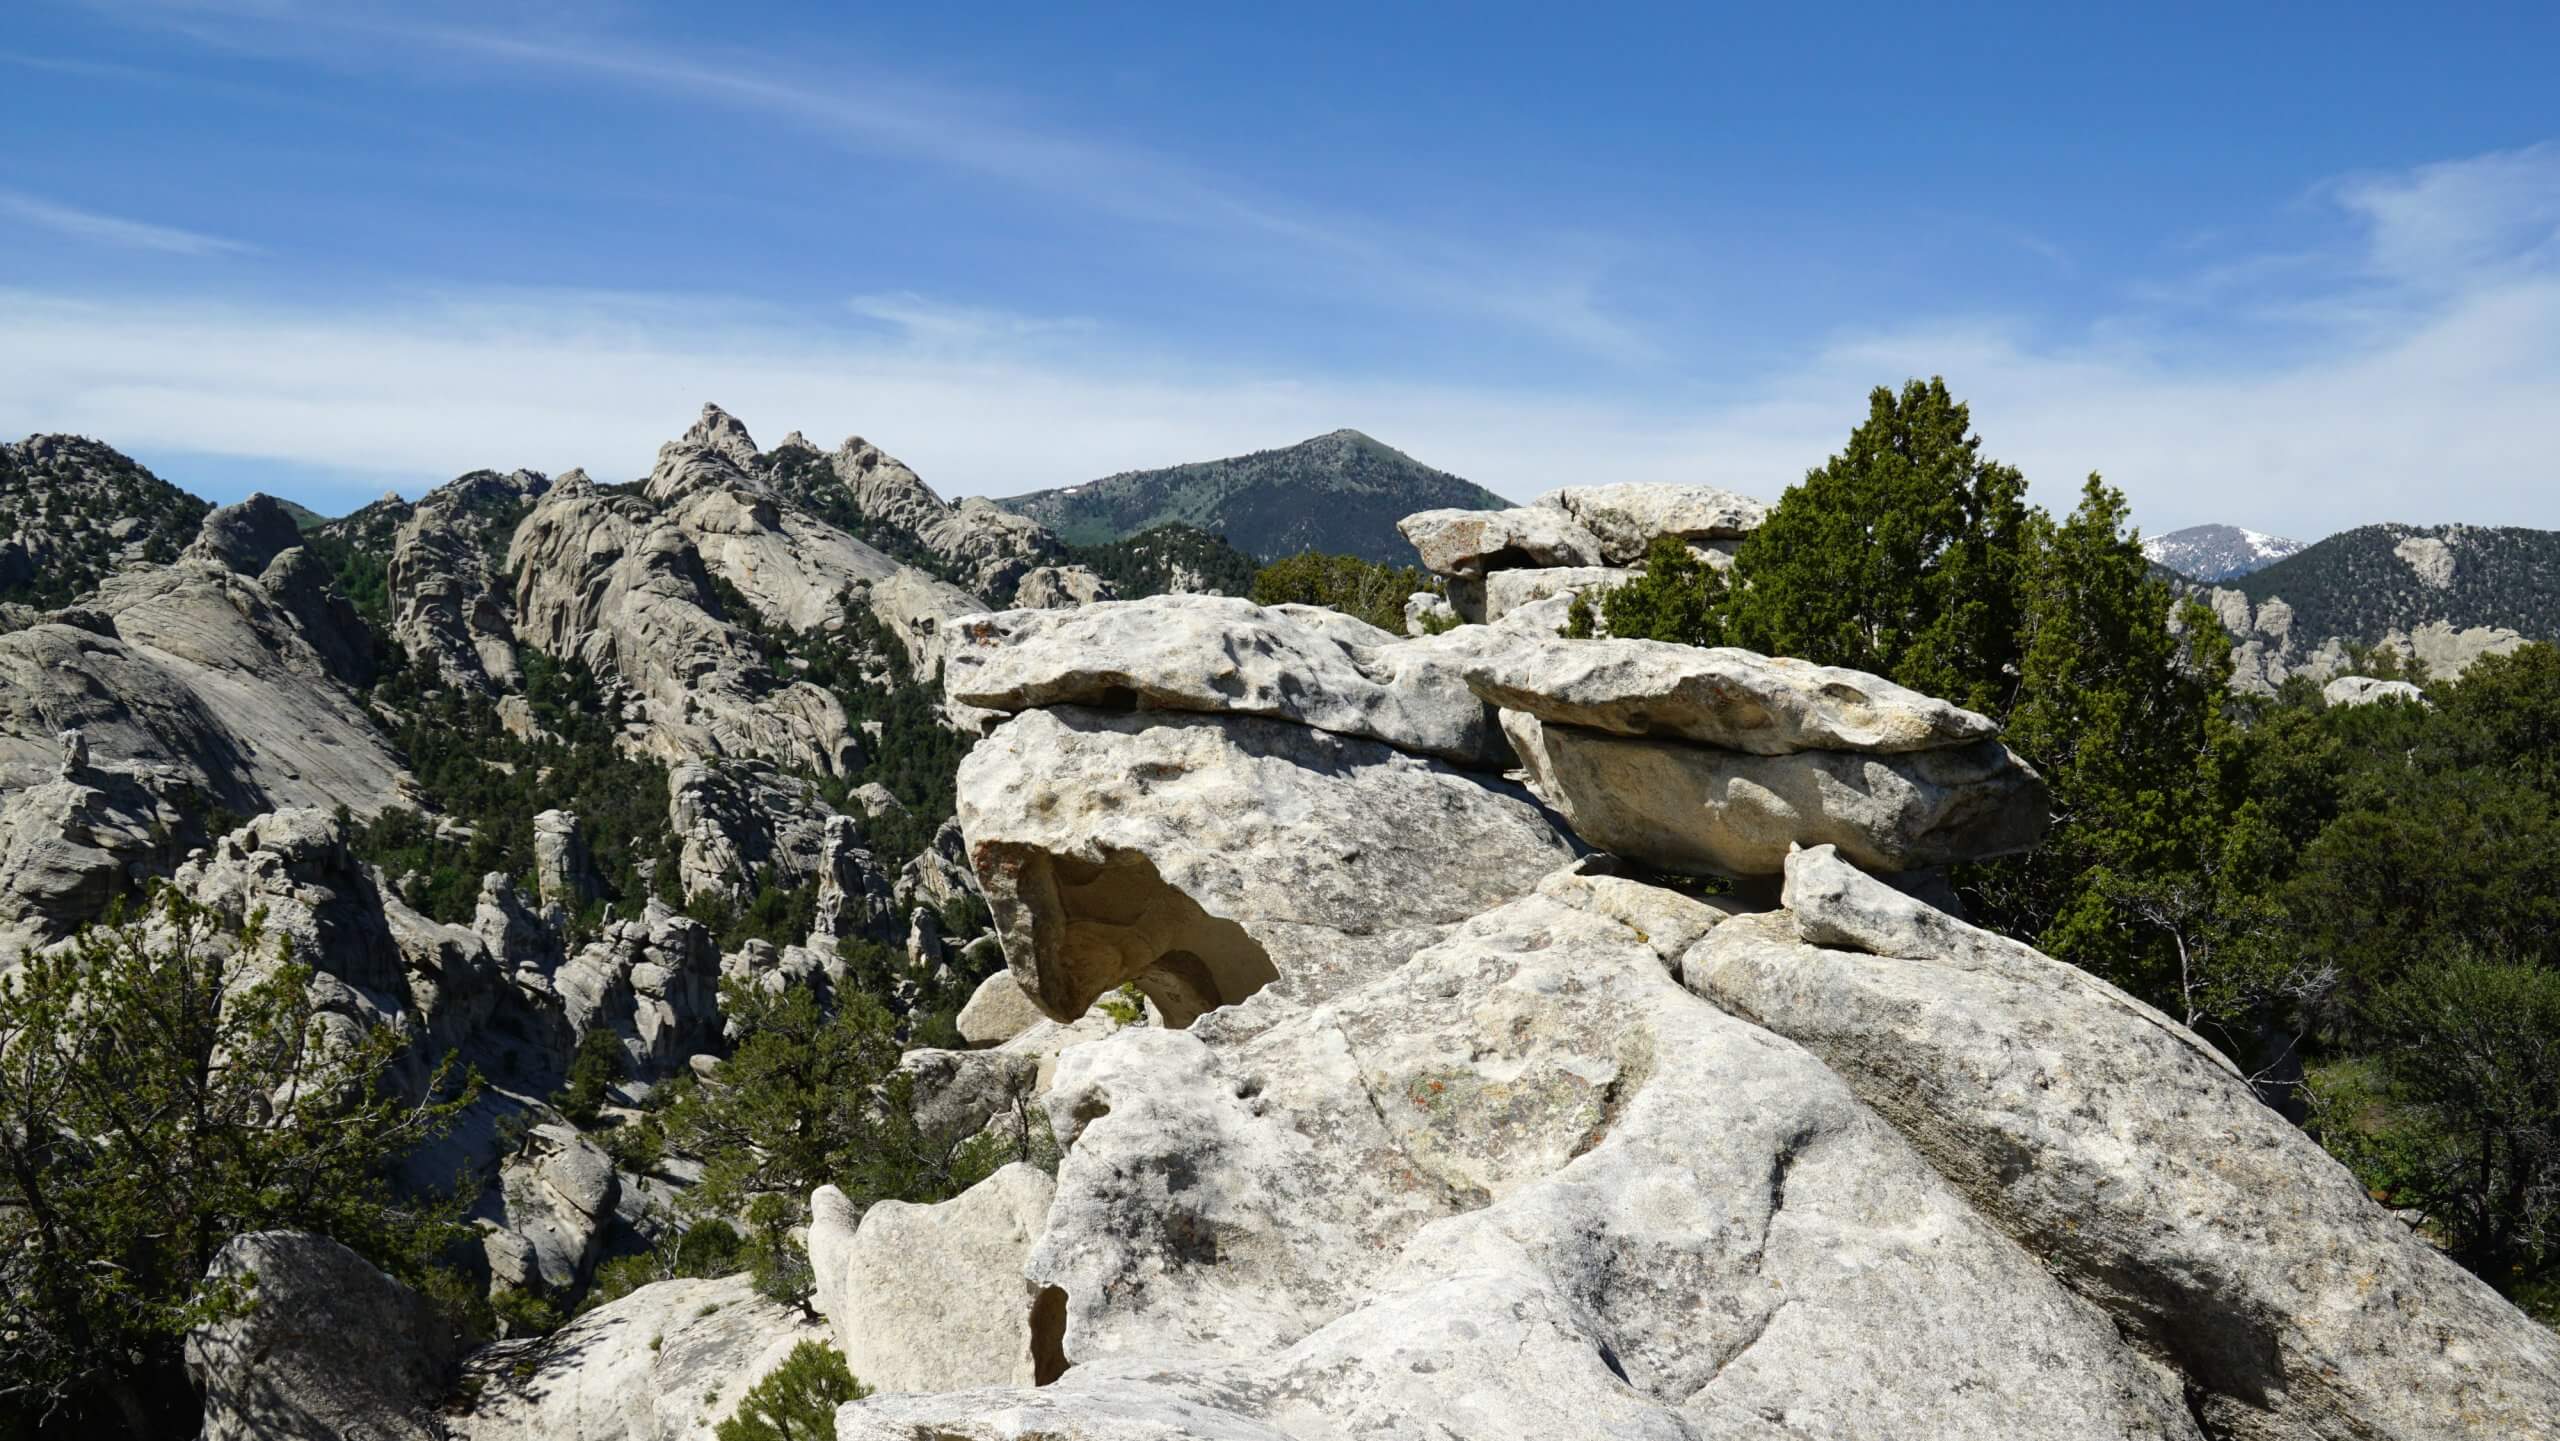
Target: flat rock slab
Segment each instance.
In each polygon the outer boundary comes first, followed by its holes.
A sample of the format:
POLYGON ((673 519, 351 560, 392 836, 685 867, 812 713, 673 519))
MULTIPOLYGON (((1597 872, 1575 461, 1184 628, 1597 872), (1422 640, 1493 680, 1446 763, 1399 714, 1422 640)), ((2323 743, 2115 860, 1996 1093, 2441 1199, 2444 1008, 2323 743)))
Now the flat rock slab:
POLYGON ((1599 540, 1605 561, 1616 566, 1640 563, 1653 538, 1667 536, 1691 543, 1740 539, 1759 527, 1768 511, 1761 501, 1716 487, 1704 485, 1627 483, 1601 486, 1563 488, 1540 495, 1533 505, 1559 510, 1599 540))
POLYGON ((1450 650, 1408 641, 1339 613, 1306 606, 1264 607, 1231 597, 1165 594, 1129 602, 1101 602, 1063 610, 1016 610, 965 618, 951 630, 944 674, 946 695, 969 706, 1007 712, 1056 705, 1270 717, 1477 767, 1500 768, 1511 761, 1488 707, 1470 691, 1450 650))
POLYGON ((1994 739, 1963 747, 1885 755, 1820 750, 1770 756, 1551 725, 1517 712, 1504 712, 1505 729, 1537 788, 1584 841, 1619 856, 1685 875, 1778 875, 1792 846, 1832 844, 1871 870, 1907 871, 2008 854, 2030 848, 2045 831, 2050 797, 2037 774, 1994 739))
POLYGON ((1550 722, 1615 734, 1673 739, 1764 755, 1819 750, 1895 753, 1965 745, 1991 737, 1998 729, 1989 718, 1866 673, 1727 647, 1700 648, 1655 640, 1555 640, 1485 649, 1465 665, 1465 681, 1488 702, 1550 722))
POLYGON ((1410 514, 1398 522, 1398 529, 1415 548, 1425 568, 1442 575, 1481 577, 1492 571, 1514 568, 1600 565, 1605 559, 1601 542, 1563 511, 1543 506, 1501 510, 1436 509, 1410 514))

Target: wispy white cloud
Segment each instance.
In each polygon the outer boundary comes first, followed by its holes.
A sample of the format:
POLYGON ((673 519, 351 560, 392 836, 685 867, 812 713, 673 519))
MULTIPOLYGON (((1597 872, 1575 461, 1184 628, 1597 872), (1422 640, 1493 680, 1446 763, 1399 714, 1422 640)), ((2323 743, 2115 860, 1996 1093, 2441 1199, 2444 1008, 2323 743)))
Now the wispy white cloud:
POLYGON ((705 398, 720 401, 764 434, 860 432, 914 464, 947 493, 1011 493, 1131 468, 1251 451, 1348 424, 1518 498, 1559 483, 1695 478, 1772 497, 1841 442, 1871 386, 1939 372, 1968 400, 1993 452, 2026 468, 2047 504, 2067 505, 2080 476, 2098 469, 2129 490, 2148 529, 2217 519, 2300 536, 2380 519, 2560 525, 2560 482, 2548 443, 2549 396, 2560 393, 2560 277, 2536 275, 2485 286, 2281 364, 2220 368, 2174 349, 2037 339, 2023 327, 1987 322, 1838 336, 1772 368, 1754 385, 1696 393, 1593 393, 1252 371, 1098 335, 1019 342, 991 323, 954 346, 929 306, 915 329, 831 326, 737 302, 517 293, 322 310, 0 294, 0 431, 76 430, 144 451, 217 453, 380 473, 409 485, 481 466, 586 467, 602 477, 635 477, 705 398))
POLYGON ((214 44, 354 63, 460 66, 479 76, 503 70, 587 80, 782 124, 840 148, 932 166, 1075 212, 1220 242, 1206 253, 1265 282, 1367 297, 1402 310, 1475 317, 1615 362, 1658 361, 1665 350, 1640 321, 1611 307, 1602 291, 1610 266, 1586 252, 1546 254, 1516 229, 1496 248, 1457 240, 1443 228, 1419 230, 1325 209, 1194 165, 1144 145, 1095 139, 1049 117, 1025 118, 1014 101, 904 79, 893 66, 871 64, 855 86, 836 76, 796 80, 796 58, 749 51, 678 51, 629 41, 589 7, 556 7, 531 19, 510 8, 498 18, 474 18, 474 7, 443 7, 444 19, 420 19, 418 8, 264 0, 100 0, 103 8, 160 23, 214 44))
POLYGON ((190 256, 206 256, 254 253, 257 248, 246 243, 191 230, 145 222, 68 205, 19 191, 0 189, 0 216, 75 239, 123 248, 190 256))

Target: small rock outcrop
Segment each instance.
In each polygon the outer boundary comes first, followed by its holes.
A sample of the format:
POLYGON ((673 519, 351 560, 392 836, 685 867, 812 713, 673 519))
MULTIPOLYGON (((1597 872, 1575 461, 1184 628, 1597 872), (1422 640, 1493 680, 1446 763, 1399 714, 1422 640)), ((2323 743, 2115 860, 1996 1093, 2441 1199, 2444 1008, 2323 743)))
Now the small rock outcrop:
POLYGON ((1631 483, 1552 490, 1538 497, 1534 505, 1556 509, 1571 517, 1598 541, 1603 560, 1614 566, 1640 565, 1653 540, 1667 536, 1720 559, 1729 555, 1732 544, 1754 532, 1766 518, 1767 506, 1754 499, 1713 486, 1631 483))
POLYGON ((228 1242, 208 1270, 209 1283, 239 1285, 253 1303, 246 1310, 192 1330, 185 1341, 185 1367, 204 1396, 203 1441, 343 1441, 352 1436, 384 1441, 443 1441, 435 1410, 451 1387, 457 1354, 447 1324, 428 1301, 335 1241, 304 1233, 270 1231, 245 1234, 228 1242))
POLYGON ((1559 489, 1540 496, 1532 506, 1493 511, 1431 510, 1406 517, 1398 526, 1429 570, 1440 576, 1453 616, 1464 621, 1493 622, 1536 601, 1621 584, 1655 539, 1674 538, 1717 569, 1728 568, 1741 539, 1761 524, 1766 510, 1758 501, 1707 485, 1620 484, 1559 489))
POLYGON ((291 516, 275 498, 259 492, 236 504, 219 507, 206 515, 197 539, 189 547, 186 556, 211 562, 243 576, 259 576, 281 552, 301 544, 300 530, 291 516))
POLYGON ((1046 1173, 1020 1162, 1007 1165, 960 1196, 931 1206, 883 1200, 868 1209, 848 1234, 842 1195, 821 1190, 810 1235, 811 1264, 821 1275, 819 1298, 852 1373, 879 1393, 952 1391, 979 1385, 1033 1386, 1048 1383, 1065 1370, 1059 1350, 1063 1310, 1023 1276, 1024 1263, 1047 1220, 1056 1185, 1046 1173))
POLYGON ((477 1396, 466 1413, 442 1417, 449 1441, 709 1441, 745 1394, 803 1341, 826 1341, 827 1328, 801 1310, 758 1296, 749 1276, 655 1282, 584 1314, 548 1338, 498 1343, 475 1352, 465 1368, 477 1396))
POLYGON ((1824 749, 1891 754, 1967 744, 1995 735, 1996 727, 1987 718, 1869 674, 1731 648, 1702 648, 1645 640, 1561 641, 1496 648, 1466 667, 1467 682, 1489 702, 1548 722, 1625 736, 1667 739, 1769 756, 1824 749))
POLYGON ((2333 678, 2322 689, 2322 701, 2329 706, 2356 706, 2387 701, 2424 702, 2424 693, 2416 684, 2403 680, 2384 680, 2358 675, 2333 678))
POLYGON ((1626 737, 1571 726, 1547 725, 1522 712, 1505 712, 1505 727, 1537 793, 1547 797, 1583 841, 1669 871, 1701 875, 1778 875, 1792 845, 1832 844, 1870 870, 1908 872, 2031 849, 2046 829, 2049 797, 2036 774, 1996 740, 1900 753, 1812 750, 1774 755, 1626 737))

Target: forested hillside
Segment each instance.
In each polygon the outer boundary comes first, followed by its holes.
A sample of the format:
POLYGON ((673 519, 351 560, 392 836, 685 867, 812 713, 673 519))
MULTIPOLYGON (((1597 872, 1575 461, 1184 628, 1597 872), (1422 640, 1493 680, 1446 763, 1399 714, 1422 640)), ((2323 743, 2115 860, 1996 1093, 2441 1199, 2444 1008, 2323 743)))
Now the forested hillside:
POLYGON ((2532 639, 2560 639, 2560 532, 2508 527, 2371 525, 2341 532, 2270 565, 2227 582, 2257 604, 2278 597, 2293 609, 2296 632, 2313 637, 2338 637, 2371 644, 2392 629, 2407 632, 2426 622, 2443 621, 2458 629, 2493 627, 2515 630, 2532 639))
POLYGON ((203 501, 176 488, 105 445, 79 437, 39 436, 0 446, 0 601, 45 606, 67 604, 124 565, 166 563, 192 538, 208 507, 203 501))

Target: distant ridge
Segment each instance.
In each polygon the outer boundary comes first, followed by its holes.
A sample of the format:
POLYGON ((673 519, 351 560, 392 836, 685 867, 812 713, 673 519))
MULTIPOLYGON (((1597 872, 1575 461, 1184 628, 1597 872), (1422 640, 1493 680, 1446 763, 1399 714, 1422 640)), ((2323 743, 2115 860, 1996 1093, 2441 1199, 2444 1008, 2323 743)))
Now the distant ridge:
POLYGON ((1356 555, 1381 563, 1410 564, 1415 557, 1394 524, 1406 514, 1433 508, 1497 509, 1511 503, 1464 479, 1429 466, 1356 430, 1342 429, 1286 447, 1224 459, 1120 473, 1086 483, 998 500, 997 505, 1036 520, 1074 546, 1121 540, 1165 523, 1180 523, 1223 538, 1238 550, 1264 559, 1310 550, 1356 555))

